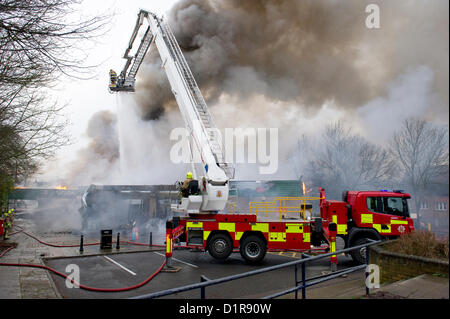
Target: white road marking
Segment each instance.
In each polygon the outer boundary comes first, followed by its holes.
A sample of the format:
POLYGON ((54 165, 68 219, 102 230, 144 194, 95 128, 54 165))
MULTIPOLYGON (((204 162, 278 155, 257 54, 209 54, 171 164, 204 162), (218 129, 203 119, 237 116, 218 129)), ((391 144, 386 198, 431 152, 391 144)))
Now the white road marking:
POLYGON ((122 265, 121 264, 106 256, 103 256, 104 258, 118 266, 124 270, 135 276, 136 276, 136 273, 135 273, 122 265))
MULTIPOLYGON (((189 262, 182 261, 176 258, 172 257, 172 259, 179 262, 190 266, 195 268, 199 268, 199 267, 193 264, 187 263, 189 262)), ((159 255, 165 257, 165 254, 160 253, 156 252, 154 252, 154 253, 159 255)))

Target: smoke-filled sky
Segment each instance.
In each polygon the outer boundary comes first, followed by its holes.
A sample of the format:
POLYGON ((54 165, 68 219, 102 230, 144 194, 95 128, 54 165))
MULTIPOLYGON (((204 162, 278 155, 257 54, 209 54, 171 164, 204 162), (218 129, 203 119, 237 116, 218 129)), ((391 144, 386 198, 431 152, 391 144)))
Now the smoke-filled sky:
MULTIPOLYGON (((387 141, 404 118, 417 116, 448 125, 449 95, 448 0, 403 0, 399 1, 325 0, 223 0, 182 0, 169 1, 140 2, 142 8, 161 14, 166 11, 165 16, 182 48, 218 127, 278 127, 280 131, 280 163, 286 157, 298 136, 315 132, 331 121, 342 120, 373 142, 382 144, 387 141), (380 29, 366 28, 366 6, 372 2, 380 6, 380 29)), ((133 171, 132 178, 121 177, 120 182, 150 183, 164 182, 164 174, 157 178, 155 173, 172 169, 167 163, 168 135, 173 126, 183 126, 179 113, 155 48, 148 55, 138 75, 135 96, 115 97, 108 96, 106 74, 112 61, 117 71, 124 65, 120 60, 134 26, 138 7, 131 5, 126 7, 115 2, 110 9, 118 13, 102 47, 110 59, 101 69, 103 73, 95 82, 79 84, 83 91, 84 100, 74 100, 73 108, 79 135, 81 127, 88 133, 81 151, 72 156, 79 164, 97 154, 98 141, 104 139, 104 132, 116 132, 119 153, 128 160, 120 162, 122 172, 133 171), (112 124, 111 129, 93 129, 91 125, 96 120, 100 128, 112 124), (147 166, 155 170, 148 174, 135 174, 147 166), (98 110, 109 110, 112 114, 103 112, 92 116, 98 110), (122 118, 126 118, 131 127, 126 127, 122 118), (134 110, 128 113, 127 106, 134 110)), ((279 176, 286 178, 295 178, 289 168, 282 165, 279 176)), ((171 180, 185 169, 173 166, 171 180)), ((240 175, 241 178, 251 178, 254 171, 250 169, 240 175)))
MULTIPOLYGON (((365 9, 371 1, 352 0, 344 1, 316 0, 312 1, 272 0, 223 1, 181 0, 170 11, 168 20, 208 101, 213 104, 224 94, 246 98, 257 95, 262 95, 272 102, 285 102, 294 104, 313 115, 326 103, 330 103, 339 109, 354 111, 380 98, 389 99, 392 84, 403 80, 411 82, 413 77, 435 97, 428 99, 427 112, 438 117, 448 114, 448 29, 448 1, 378 1, 381 14, 381 29, 368 29, 365 25, 366 16, 365 9)), ((147 59, 149 66, 140 73, 138 98, 145 118, 155 118, 161 113, 157 111, 173 98, 166 81, 158 80, 165 74, 155 71, 160 63, 156 50, 147 59)))

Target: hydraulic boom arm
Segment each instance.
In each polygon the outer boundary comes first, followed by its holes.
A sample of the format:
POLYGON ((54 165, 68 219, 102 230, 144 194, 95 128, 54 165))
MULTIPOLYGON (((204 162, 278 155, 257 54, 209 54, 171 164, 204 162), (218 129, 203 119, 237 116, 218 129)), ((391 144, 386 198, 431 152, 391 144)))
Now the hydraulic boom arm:
POLYGON ((138 15, 137 21, 127 48, 124 53, 123 57, 126 61, 125 65, 118 78, 117 79, 116 83, 110 83, 110 90, 116 92, 124 91, 133 92, 135 91, 135 81, 136 75, 145 56, 148 50, 154 39, 152 32, 150 30, 150 26, 148 26, 139 46, 139 47, 134 56, 129 55, 139 30, 143 24, 144 20, 148 16, 148 12, 141 10, 138 15))
POLYGON ((195 177, 199 180, 199 185, 201 197, 189 196, 189 201, 185 202, 186 211, 218 211, 224 208, 228 199, 228 180, 233 177, 234 169, 225 160, 219 133, 214 123, 204 99, 180 48, 169 26, 154 14, 148 11, 140 10, 137 21, 128 46, 123 57, 127 60, 124 68, 117 79, 111 76, 110 91, 134 91, 135 78, 141 64, 151 44, 155 43, 162 61, 162 66, 165 71, 189 134, 190 147, 192 155, 191 159, 199 158, 201 167, 201 177, 194 168, 195 177), (129 55, 139 30, 146 18, 149 25, 134 56, 129 55))

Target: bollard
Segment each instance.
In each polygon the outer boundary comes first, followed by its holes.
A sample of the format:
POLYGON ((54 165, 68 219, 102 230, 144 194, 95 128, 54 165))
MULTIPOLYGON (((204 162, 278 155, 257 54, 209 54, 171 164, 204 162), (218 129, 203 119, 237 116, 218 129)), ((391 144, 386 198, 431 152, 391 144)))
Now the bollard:
POLYGON ((119 251, 120 247, 120 232, 118 232, 117 235, 116 249, 118 249, 119 251))
POLYGON ((152 247, 153 246, 152 243, 152 232, 150 232, 149 241, 149 246, 152 247))
POLYGON ((81 235, 80 240, 80 247, 79 252, 82 253, 83 253, 84 250, 83 245, 83 241, 84 237, 85 236, 81 235))
POLYGON ((177 272, 181 270, 181 268, 172 266, 172 262, 173 240, 173 233, 174 225, 173 221, 167 221, 166 224, 166 254, 165 252, 166 263, 164 267, 161 271, 164 272, 177 272))
POLYGON ((172 255, 172 249, 173 249, 172 245, 173 233, 172 234, 173 226, 173 222, 171 221, 167 221, 166 224, 166 254, 165 254, 167 262, 166 265, 167 267, 171 267, 170 263, 172 255))
POLYGON ((369 276, 368 267, 370 263, 369 258, 370 254, 369 253, 369 247, 366 246, 365 250, 366 264, 365 279, 366 277, 366 296, 368 296, 370 295, 370 291, 369 286, 367 282, 368 276, 369 276))
MULTIPOLYGON (((328 226, 329 230, 330 250, 330 252, 335 252, 336 250, 336 244, 337 228, 337 224, 335 223, 330 223, 328 226)), ((337 255, 333 255, 330 257, 331 265, 331 271, 334 272, 337 270, 337 255)))

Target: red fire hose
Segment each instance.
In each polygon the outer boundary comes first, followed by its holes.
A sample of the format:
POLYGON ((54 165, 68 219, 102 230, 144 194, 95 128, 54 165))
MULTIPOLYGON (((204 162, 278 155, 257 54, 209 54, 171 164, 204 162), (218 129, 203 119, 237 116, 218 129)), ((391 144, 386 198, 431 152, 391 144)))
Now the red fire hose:
MULTIPOLYGON (((143 286, 152 280, 156 275, 160 273, 163 268, 166 264, 166 260, 165 259, 161 266, 152 274, 146 279, 140 283, 132 286, 120 288, 102 288, 92 287, 86 286, 76 282, 72 279, 69 281, 73 284, 84 290, 99 292, 122 292, 132 290, 143 286)), ((35 264, 9 263, 0 263, 0 266, 27 267, 42 269, 52 272, 57 275, 66 279, 68 278, 68 276, 54 269, 47 266, 35 264)), ((40 240, 34 236, 25 232, 20 226, 15 226, 21 229, 13 234, 21 232, 34 239, 40 243, 46 245, 53 247, 78 247, 78 245, 58 245, 46 243, 40 240)), ((8 251, 12 250, 16 246, 10 246, 0 254, 1 259, 8 251)), ((130 242, 125 242, 132 244, 147 245, 145 244, 136 243, 130 242)), ((90 243, 84 245, 97 245, 100 243, 90 243)))
MULTIPOLYGON (((13 235, 21 232, 35 240, 44 245, 52 247, 60 248, 64 248, 79 247, 79 245, 60 245, 49 243, 42 241, 33 235, 28 233, 24 231, 22 227, 16 225, 15 227, 19 228, 20 230, 9 235, 13 235)), ((124 243, 132 245, 143 246, 151 246, 148 244, 140 243, 129 241, 121 241, 121 243, 124 243)), ((91 246, 98 245, 101 243, 97 242, 93 242, 95 243, 86 243, 82 245, 84 246, 91 246)), ((152 246, 159 247, 165 247, 165 245, 156 244, 152 244, 152 246)), ((116 244, 116 241, 111 242, 116 244)))
MULTIPOLYGON (((120 292, 132 290, 143 286, 149 282, 162 270, 166 263, 165 259, 161 266, 155 272, 142 282, 132 286, 121 288, 99 288, 86 286, 76 282, 72 278, 70 281, 75 285, 79 286, 79 288, 90 291, 101 292, 120 292)), ((52 272, 59 276, 64 277, 66 280, 68 276, 54 269, 47 266, 34 264, 10 263, 0 263, 0 266, 28 267, 35 268, 44 269, 52 272)), ((0 255, 0 258, 7 252, 15 247, 11 246, 0 255)))

